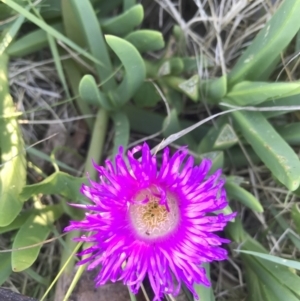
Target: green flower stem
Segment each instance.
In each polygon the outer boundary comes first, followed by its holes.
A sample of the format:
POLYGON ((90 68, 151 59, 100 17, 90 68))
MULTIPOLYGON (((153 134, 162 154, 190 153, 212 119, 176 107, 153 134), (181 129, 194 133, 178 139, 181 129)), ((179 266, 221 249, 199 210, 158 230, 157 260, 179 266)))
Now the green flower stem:
POLYGON ((101 160, 104 145, 105 141, 107 127, 108 121, 108 115, 106 111, 102 109, 99 109, 96 118, 93 131, 89 149, 86 161, 85 169, 85 173, 88 173, 90 178, 95 180, 96 178, 96 172, 94 168, 93 167, 92 160, 97 163, 100 163, 100 158, 101 160))
MULTIPOLYGON (((97 163, 100 163, 101 157, 102 157, 105 140, 108 121, 108 115, 106 111, 102 109, 99 109, 97 114, 91 139, 88 153, 85 166, 84 173, 88 173, 91 179, 96 180, 97 175, 95 170, 93 167, 92 160, 97 163)), ((66 240, 67 248, 63 249, 62 258, 60 265, 61 269, 65 265, 65 269, 64 273, 70 276, 74 269, 75 261, 75 257, 72 258, 66 266, 65 263, 69 259, 70 255, 75 248, 77 248, 78 243, 73 241, 72 238, 80 236, 80 231, 71 231, 66 236, 66 240)), ((82 273, 85 269, 85 265, 80 267, 75 276, 65 296, 65 300, 71 294, 82 273)), ((86 248, 86 246, 83 247, 86 248)))

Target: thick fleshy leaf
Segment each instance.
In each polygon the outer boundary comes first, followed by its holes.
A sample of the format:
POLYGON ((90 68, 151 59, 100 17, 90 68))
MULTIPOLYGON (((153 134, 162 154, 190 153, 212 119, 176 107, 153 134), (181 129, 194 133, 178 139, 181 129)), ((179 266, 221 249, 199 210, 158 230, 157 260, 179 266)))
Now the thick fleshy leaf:
POLYGON ((224 121, 218 124, 218 128, 212 127, 211 128, 208 132, 206 136, 202 139, 198 147, 198 152, 202 153, 203 152, 207 152, 213 150, 222 150, 230 148, 238 142, 238 138, 232 126, 224 121))
POLYGON ((48 236, 54 223, 63 213, 62 206, 58 205, 54 205, 50 206, 47 206, 47 210, 40 214, 34 214, 29 217, 20 229, 17 234, 14 240, 12 249, 17 249, 27 247, 36 244, 40 245, 12 252, 12 271, 19 272, 24 270, 31 266, 37 258, 43 242, 48 236))
POLYGON ((100 106, 107 110, 111 110, 113 107, 110 103, 109 99, 107 98, 105 94, 100 91, 94 78, 92 75, 85 75, 81 80, 79 86, 79 93, 81 98, 88 104, 100 106))
POLYGON ((23 190, 20 195, 20 199, 23 201, 27 201, 31 196, 39 194, 57 194, 61 195, 65 197, 73 202, 79 202, 84 200, 84 198, 79 191, 82 184, 88 180, 85 178, 77 178, 62 172, 55 172, 44 180, 36 184, 29 185, 25 186, 23 190))
POLYGON ((299 17, 300 13, 300 2, 297 0, 285 0, 281 5, 272 18, 268 21, 263 29, 259 33, 247 49, 239 59, 230 73, 229 72, 228 80, 230 87, 231 87, 238 82, 245 80, 257 80, 274 61, 278 58, 280 54, 289 44, 298 31, 300 27, 299 17))
POLYGON ((223 168, 224 162, 224 152, 222 151, 214 151, 205 153, 199 155, 201 159, 202 159, 206 158, 211 160, 212 162, 212 166, 210 170, 210 174, 214 173, 217 169, 223 168))
POLYGON ((144 16, 144 12, 143 7, 141 4, 137 4, 116 17, 112 17, 107 19, 102 19, 100 20, 101 28, 102 26, 104 32, 108 34, 122 36, 126 35, 132 31, 137 26, 142 22, 144 16))
POLYGON ((273 100, 267 101, 257 106, 259 107, 263 107, 270 108, 270 111, 266 111, 262 112, 265 117, 267 118, 271 118, 273 117, 282 115, 291 112, 290 109, 289 111, 290 106, 299 106, 299 94, 295 95, 294 95, 277 99, 273 100), (278 110, 275 108, 278 107, 282 107, 282 109, 278 110), (276 107, 272 110, 272 107, 276 107), (285 111, 284 108, 288 108, 285 111))
MULTIPOLYGON (((89 49, 91 53, 97 60, 102 62, 106 66, 95 64, 96 70, 100 78, 103 83, 102 87, 105 92, 116 87, 116 84, 113 76, 113 70, 108 51, 99 23, 92 5, 89 0, 85 0, 79 1, 71 0, 66 3, 65 13, 68 14, 71 9, 74 13, 75 17, 81 32, 85 41, 85 44, 89 49)), ((67 32, 73 36, 77 34, 72 27, 72 29, 67 32)), ((69 22, 69 20, 65 20, 65 22, 69 22)))
POLYGON ((234 181, 235 180, 228 176, 225 186, 229 199, 236 200, 240 202, 244 205, 253 210, 253 211, 260 212, 260 213, 264 211, 262 206, 257 198, 256 198, 250 193, 244 189, 234 182, 234 181))
POLYGON ((297 123, 289 123, 283 126, 277 127, 275 128, 285 141, 291 145, 299 145, 300 143, 300 122, 295 122, 297 123))
POLYGON ((227 92, 227 77, 228 76, 224 75, 222 77, 205 81, 200 82, 200 96, 202 96, 202 95, 212 103, 220 101, 226 94, 227 92))
POLYGON ((157 31, 151 30, 136 30, 125 37, 126 40, 134 45, 138 51, 142 53, 150 51, 154 51, 162 49, 165 45, 163 37, 161 33, 157 31))
POLYGON ((199 77, 198 75, 194 75, 189 79, 185 79, 173 76, 169 76, 164 78, 163 81, 171 87, 176 90, 185 94, 195 102, 199 100, 199 86, 198 88, 199 82, 199 77))
POLYGON ((137 1, 135 0, 123 0, 123 11, 125 11, 129 9, 135 5, 137 1))
POLYGON ((7 252, 9 253, 1 253, 0 256, 0 286, 6 281, 12 272, 11 263, 11 253, 7 252))
POLYGON ((98 11, 99 16, 104 17, 108 17, 106 16, 110 13, 117 7, 121 4, 123 0, 116 0, 104 1, 100 1, 96 0, 98 1, 98 3, 99 13, 98 11))
POLYGON ((292 209, 291 213, 294 224, 296 228, 298 234, 300 234, 300 211, 299 204, 295 204, 292 209))
POLYGON ((228 150, 225 154, 225 159, 224 166, 226 167, 230 167, 235 166, 233 167, 239 168, 248 167, 249 165, 249 159, 247 158, 250 158, 252 163, 254 164, 258 164, 262 161, 261 160, 251 147, 252 146, 246 145, 244 146, 244 150, 241 150, 240 146, 239 145, 235 146, 234 146, 228 150), (247 156, 246 158, 245 154, 246 152, 247 156))
POLYGON ((114 137, 114 145, 112 153, 114 157, 118 152, 120 146, 123 146, 125 150, 126 149, 129 141, 129 136, 130 130, 129 121, 127 116, 124 112, 120 111, 119 111, 112 113, 112 117, 114 124, 114 132, 115 130, 114 137))
MULTIPOLYGON (((197 293, 200 300, 209 301, 215 301, 215 299, 212 286, 211 287, 207 287, 203 285, 199 285, 195 284, 194 287, 194 288, 197 293)), ((204 269, 205 267, 207 277, 210 279, 210 265, 208 264, 203 264, 204 269)), ((196 301, 195 297, 194 300, 195 301, 196 301)))
POLYGON ((231 113, 239 126, 245 138, 257 154, 278 180, 286 186, 289 190, 294 191, 299 187, 300 181, 300 173, 299 175, 300 165, 299 158, 292 149, 275 130, 269 122, 264 117, 260 112, 238 111, 231 113))
POLYGON ((248 295, 247 301, 273 301, 268 299, 263 296, 263 290, 262 292, 261 282, 257 277, 256 275, 248 265, 245 265, 244 270, 245 268, 245 277, 247 285, 248 295))
POLYGON ((21 210, 23 204, 19 197, 19 194, 22 190, 26 181, 26 164, 23 140, 21 134, 15 115, 15 106, 9 93, 7 73, 7 67, 8 57, 3 54, 0 57, 0 137, 1 160, 0 171, 0 227, 6 226, 12 222, 21 210))
MULTIPOLYGON (((153 112, 149 110, 145 110, 132 105, 128 105, 124 107, 124 112, 126 112, 130 122, 130 128, 135 131, 148 135, 152 135, 152 134, 160 132, 162 130, 164 119, 165 121, 165 115, 160 114, 153 112), (147 123, 143 122, 147 119, 147 123)), ((201 139, 209 129, 205 124, 202 126, 197 128, 191 132, 191 136, 196 140, 201 139)), ((179 121, 181 128, 187 128, 194 123, 189 120, 183 119, 179 121)))
POLYGON ((105 35, 106 41, 110 47, 120 60, 125 70, 125 74, 121 83, 115 90, 111 90, 108 95, 116 108, 120 107, 123 105, 133 96, 144 81, 146 76, 146 71, 144 62, 141 56, 137 50, 132 44, 121 38, 115 37, 117 36, 105 35))
MULTIPOLYGON (((179 122, 177 110, 176 109, 172 109, 169 117, 166 117, 163 123, 163 129, 164 129, 163 133, 164 137, 167 137, 172 134, 180 131, 181 129, 182 131, 181 126, 179 122)), ((195 149, 195 143, 190 135, 186 135, 181 138, 177 140, 177 143, 181 145, 189 145, 190 149, 195 149)))
POLYGON ((152 107, 156 105, 161 98, 157 90, 153 84, 154 83, 148 82, 144 82, 137 91, 133 97, 134 103, 135 101, 136 106, 141 107, 152 107))
POLYGON ((230 90, 226 96, 226 100, 234 104, 245 106, 249 105, 251 106, 259 104, 268 100, 273 100, 298 94, 300 93, 300 82, 278 82, 274 83, 258 82, 254 82, 244 81, 237 84, 230 90))
MULTIPOLYGON (((64 67, 72 93, 72 95, 79 95, 79 85, 82 78, 82 74, 81 73, 80 68, 73 60, 69 59, 64 61, 63 62, 64 67)), ((92 112, 88 104, 79 97, 76 98, 76 103, 79 110, 82 115, 90 115, 92 112)), ((90 118, 88 118, 84 120, 87 124, 90 131, 92 131, 93 127, 94 120, 90 118)))

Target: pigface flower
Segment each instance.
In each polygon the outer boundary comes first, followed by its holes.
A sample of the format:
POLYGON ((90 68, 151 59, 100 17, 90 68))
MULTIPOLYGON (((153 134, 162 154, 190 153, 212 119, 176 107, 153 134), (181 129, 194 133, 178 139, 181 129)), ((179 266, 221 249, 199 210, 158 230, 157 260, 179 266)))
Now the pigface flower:
POLYGON ((90 247, 80 253, 80 255, 89 255, 79 263, 89 263, 88 269, 99 267, 100 271, 95 280, 96 287, 110 281, 122 280, 124 284, 129 286, 133 294, 137 292, 144 278, 147 275, 155 295, 154 300, 160 300, 164 293, 177 295, 183 282, 197 299, 197 295, 193 287, 195 283, 210 286, 201 263, 223 260, 227 258, 227 252, 220 245, 229 241, 218 236, 213 232, 223 230, 228 221, 234 218, 235 214, 225 215, 221 213, 215 213, 227 205, 226 194, 223 186, 225 181, 221 177, 221 170, 216 171, 213 175, 208 175, 211 165, 210 160, 204 159, 199 166, 194 166, 194 161, 192 157, 187 157, 187 150, 183 148, 170 157, 168 148, 164 149, 160 169, 157 165, 156 157, 152 155, 147 144, 140 145, 127 153, 128 165, 124 161, 121 148, 115 158, 115 165, 107 159, 105 167, 94 165, 100 176, 100 182, 90 181, 90 186, 82 185, 81 192, 93 203, 89 205, 73 205, 86 210, 85 219, 81 221, 71 221, 66 231, 79 230, 87 233, 76 240, 90 243, 90 247), (138 161, 133 155, 141 151, 141 157, 138 161))

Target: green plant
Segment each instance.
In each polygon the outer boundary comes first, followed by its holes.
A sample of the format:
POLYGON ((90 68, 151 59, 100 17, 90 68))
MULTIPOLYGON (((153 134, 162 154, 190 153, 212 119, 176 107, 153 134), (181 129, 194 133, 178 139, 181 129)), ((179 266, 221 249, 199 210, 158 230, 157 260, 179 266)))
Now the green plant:
MULTIPOLYGON (((67 200, 84 202, 79 193, 79 186, 85 179, 74 177, 58 170, 41 182, 26 185, 26 151, 17 121, 19 115, 14 112, 13 103, 8 91, 7 70, 8 57, 21 57, 49 47, 62 85, 67 97, 74 97, 74 104, 80 115, 90 114, 96 109, 96 119, 86 121, 92 134, 85 167, 92 179, 96 178, 91 166, 91 157, 97 162, 101 161, 109 119, 114 127, 112 154, 116 153, 119 146, 128 147, 130 131, 153 136, 161 135, 166 139, 158 148, 174 142, 180 145, 188 145, 198 160, 206 157, 212 159, 214 168, 241 168, 261 163, 266 167, 276 182, 293 194, 299 194, 300 176, 300 164, 298 155, 291 146, 299 146, 298 122, 290 124, 286 114, 296 110, 288 107, 299 106, 300 81, 274 81, 272 77, 283 52, 291 47, 294 38, 299 31, 300 3, 296 0, 285 0, 233 66, 227 75, 224 71, 218 78, 202 79, 198 74, 199 60, 208 69, 212 67, 209 58, 202 54, 193 58, 186 53, 185 33, 176 25, 173 30, 172 37, 180 47, 171 53, 169 42, 166 48, 162 34, 153 30, 135 29, 142 23, 144 16, 143 6, 133 1, 74 1, 46 1, 47 5, 35 6, 29 1, 23 6, 12 0, 2 0, 4 19, 15 13, 20 15, 7 24, 1 34, 0 51, 0 99, 0 122, 1 168, 0 233, 18 230, 12 248, 21 248, 36 243, 42 243, 50 232, 54 233, 53 224, 64 212, 73 218, 80 218, 78 211, 69 209, 67 200), (191 107, 203 104, 218 111, 218 116, 193 122, 185 117, 184 112, 191 107), (61 196, 58 205, 41 206, 38 197, 40 195, 57 194, 61 196), (24 22, 34 23, 37 28, 20 37, 15 38, 24 22), (163 94, 168 114, 153 110, 163 94), (160 50, 159 59, 150 59, 144 53, 160 50), (24 204, 33 198, 33 208, 22 211, 24 204), (61 61, 59 56, 73 54, 67 60, 61 61), (23 236, 29 229, 34 229, 32 236, 23 236), (214 126, 203 124, 214 118, 214 126), (274 112, 274 106, 286 106, 274 112), (111 13, 117 9, 117 16, 111 13), (183 103, 183 97, 189 100, 183 103)), ((248 300, 281 300, 285 296, 289 296, 290 300, 300 300, 300 294, 295 284, 299 277, 287 268, 276 268, 256 254, 243 252, 241 256, 245 269, 249 293, 248 300)), ((231 203, 238 200, 238 206, 245 206, 257 214, 262 213, 270 204, 259 199, 244 188, 244 178, 227 176, 226 189, 231 203)), ((0 283, 4 282, 11 274, 10 261, 14 271, 25 270, 34 264, 41 247, 36 247, 8 254, 1 254, 0 283)), ((234 242, 244 244, 242 249, 252 252, 266 253, 265 249, 251 238, 237 221, 231 224, 228 231, 234 242)), ((299 211, 295 205, 291 215, 299 232, 299 211)), ((214 301, 213 291, 198 289, 200 295, 214 301)), ((64 258, 75 248, 74 244, 65 249, 64 258)), ((298 246, 299 239, 293 236, 292 243, 298 246)), ((284 232, 284 221, 277 221, 284 232)), ((67 298, 76 282, 74 281, 67 294, 67 298)), ((84 270, 80 268, 76 280, 84 270)), ((72 270, 74 262, 66 268, 72 270)), ((227 213, 233 209, 226 208, 227 213)))

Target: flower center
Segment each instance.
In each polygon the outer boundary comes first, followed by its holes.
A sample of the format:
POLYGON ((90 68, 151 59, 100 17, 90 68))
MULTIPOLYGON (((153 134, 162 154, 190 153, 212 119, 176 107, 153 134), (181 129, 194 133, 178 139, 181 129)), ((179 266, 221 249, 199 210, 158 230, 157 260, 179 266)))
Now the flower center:
POLYGON ((135 203, 130 206, 129 211, 132 223, 137 232, 141 237, 148 238, 158 238, 164 236, 168 234, 174 230, 178 224, 179 220, 179 215, 178 202, 174 195, 173 195, 167 191, 167 203, 169 211, 167 209, 166 205, 160 205, 160 197, 156 195, 156 191, 150 189, 141 191, 135 198, 135 203), (147 197, 149 202, 145 203, 141 202, 146 199, 147 197))

